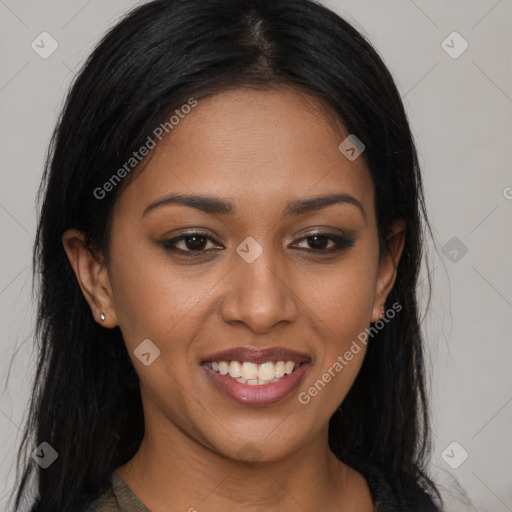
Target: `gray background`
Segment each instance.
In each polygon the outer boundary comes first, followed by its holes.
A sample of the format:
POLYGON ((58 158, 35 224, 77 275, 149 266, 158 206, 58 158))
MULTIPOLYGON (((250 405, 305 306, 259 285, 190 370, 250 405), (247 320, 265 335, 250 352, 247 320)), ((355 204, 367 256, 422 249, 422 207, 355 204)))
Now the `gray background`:
MULTIPOLYGON (((435 230, 435 244, 429 244, 434 289, 431 306, 424 321, 431 381, 434 445, 431 474, 441 487, 450 511, 512 511, 512 378, 511 365, 512 291, 512 174, 511 170, 512 82, 510 60, 512 44, 512 0, 390 0, 383 2, 364 0, 332 0, 326 3, 368 36, 394 75, 404 100, 419 151, 431 221, 435 230), (444 50, 458 53, 462 47, 461 39, 446 38, 456 30, 470 46, 455 59, 444 50), (464 450, 470 456, 454 469, 464 450)), ((24 0, 0 0, 0 91, 1 123, 0 252, 0 375, 1 379, 0 412, 0 508, 4 510, 8 493, 14 484, 14 461, 27 406, 36 353, 33 347, 34 304, 31 298, 31 250, 36 224, 35 197, 47 144, 71 79, 102 34, 136 1, 56 0, 35 3, 24 0), (45 60, 30 47, 45 30, 58 42, 58 49, 45 60)))

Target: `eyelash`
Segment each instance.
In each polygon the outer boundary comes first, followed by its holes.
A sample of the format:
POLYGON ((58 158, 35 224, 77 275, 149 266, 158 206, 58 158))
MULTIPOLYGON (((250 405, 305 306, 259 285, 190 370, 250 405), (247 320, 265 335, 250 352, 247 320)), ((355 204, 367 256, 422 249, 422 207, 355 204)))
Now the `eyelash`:
MULTIPOLYGON (((353 238, 347 236, 339 235, 322 231, 317 231, 300 238, 297 242, 307 241, 307 239, 315 237, 326 238, 334 242, 334 246, 328 249, 299 249, 313 254, 322 256, 323 255, 327 256, 332 254, 337 253, 352 247, 355 241, 353 238)), ((195 236, 204 238, 215 243, 215 244, 220 245, 214 238, 202 232, 196 231, 191 231, 168 240, 164 240, 160 242, 166 250, 176 252, 191 258, 203 256, 212 250, 185 250, 176 248, 175 245, 182 240, 186 240, 195 236)))

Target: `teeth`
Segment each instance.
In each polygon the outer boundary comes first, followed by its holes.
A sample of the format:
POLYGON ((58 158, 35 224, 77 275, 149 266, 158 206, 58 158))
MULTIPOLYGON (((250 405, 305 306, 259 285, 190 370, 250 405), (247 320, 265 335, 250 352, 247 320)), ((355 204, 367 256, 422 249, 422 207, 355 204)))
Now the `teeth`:
POLYGON ((222 375, 226 375, 227 374, 229 370, 229 366, 227 362, 223 361, 220 361, 218 365, 220 374, 222 375))
POLYGON ((275 367, 273 362, 266 362, 268 363, 263 363, 259 366, 258 373, 258 380, 269 381, 276 377, 275 372, 275 367))
POLYGON ((256 385, 265 384, 275 382, 284 376, 290 374, 301 365, 292 361, 265 362, 261 364, 256 364, 251 362, 227 361, 220 361, 218 362, 211 362, 212 369, 222 375, 228 375, 243 384, 256 385))
POLYGON ((275 366, 276 377, 280 377, 284 376, 285 372, 285 362, 281 361, 280 361, 276 363, 275 366))
POLYGON ((241 371, 241 377, 249 381, 250 380, 257 379, 258 377, 258 365, 249 362, 245 362, 242 364, 241 371))
POLYGON ((238 382, 243 384, 254 385, 260 385, 272 383, 276 382, 281 379, 275 378, 269 381, 259 380, 260 379, 256 380, 255 379, 247 381, 247 380, 240 377, 235 379, 238 382))
POLYGON ((237 361, 231 361, 229 365, 229 375, 234 378, 237 378, 241 376, 241 366, 239 362, 237 361))
POLYGON ((285 367, 285 372, 286 374, 290 374, 293 372, 295 365, 296 364, 292 361, 287 361, 285 367))

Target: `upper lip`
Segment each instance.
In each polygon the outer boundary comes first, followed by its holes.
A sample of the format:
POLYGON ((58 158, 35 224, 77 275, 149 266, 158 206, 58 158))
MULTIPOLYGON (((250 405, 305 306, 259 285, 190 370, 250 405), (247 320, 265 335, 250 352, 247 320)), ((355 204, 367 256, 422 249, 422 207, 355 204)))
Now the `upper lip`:
POLYGON ((231 361, 245 361, 259 364, 267 362, 288 361, 299 363, 310 360, 310 357, 304 353, 282 347, 275 346, 262 349, 245 346, 228 349, 210 354, 202 359, 201 364, 208 362, 231 361))

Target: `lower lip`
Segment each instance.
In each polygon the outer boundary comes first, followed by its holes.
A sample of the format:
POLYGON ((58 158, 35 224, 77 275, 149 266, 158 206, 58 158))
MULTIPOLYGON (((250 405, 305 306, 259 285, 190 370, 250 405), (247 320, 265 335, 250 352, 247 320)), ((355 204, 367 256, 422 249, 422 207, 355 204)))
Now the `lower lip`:
POLYGON ((300 382, 309 368, 309 362, 301 364, 299 368, 292 373, 284 376, 279 381, 270 384, 254 385, 242 384, 227 375, 223 375, 206 366, 202 367, 212 384, 227 397, 240 404, 247 405, 267 405, 277 403, 283 399, 299 386, 300 382))

